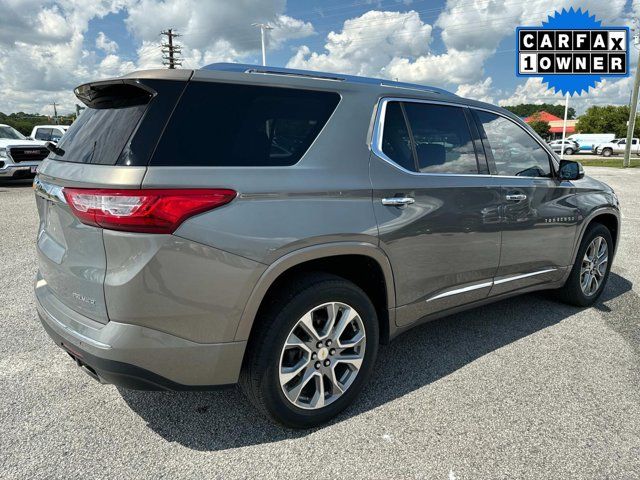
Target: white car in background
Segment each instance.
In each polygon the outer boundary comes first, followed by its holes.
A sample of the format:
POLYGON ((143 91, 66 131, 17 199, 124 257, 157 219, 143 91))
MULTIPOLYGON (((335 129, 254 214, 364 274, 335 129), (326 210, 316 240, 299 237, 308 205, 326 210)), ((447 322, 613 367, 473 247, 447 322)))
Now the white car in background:
POLYGON ((33 127, 33 128, 29 138, 43 142, 51 141, 57 144, 61 138, 69 127, 64 125, 37 125, 33 127))
POLYGON ((0 178, 16 178, 34 176, 37 168, 40 164, 42 160, 48 156, 49 151, 45 145, 46 142, 33 140, 29 139, 9 125, 0 124, 0 178))
MULTIPOLYGON (((614 139, 613 141, 596 145, 593 150, 594 153, 600 155, 607 157, 611 156, 615 154, 624 154, 626 147, 626 138, 620 138, 618 139, 614 139)), ((640 153, 640 141, 637 137, 632 139, 631 152, 632 154, 636 154, 640 153)))

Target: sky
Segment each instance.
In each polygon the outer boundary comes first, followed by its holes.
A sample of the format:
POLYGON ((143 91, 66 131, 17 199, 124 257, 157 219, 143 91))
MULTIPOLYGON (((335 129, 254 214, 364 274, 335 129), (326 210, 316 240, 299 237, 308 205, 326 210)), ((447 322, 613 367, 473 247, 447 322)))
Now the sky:
MULTIPOLYGON (((462 96, 504 105, 523 103, 563 103, 562 95, 555 95, 537 78, 519 78, 515 76, 515 28, 520 25, 538 25, 556 10, 569 6, 586 8, 606 25, 630 25, 640 12, 640 0, 322 0, 60 0, 54 1, 0 0, 0 112, 36 112, 52 115, 52 102, 60 104, 59 113, 72 112, 77 101, 72 92, 74 87, 84 82, 121 75, 136 70, 162 67, 159 32, 172 27, 182 35, 178 40, 182 46, 183 68, 197 68, 215 62, 261 63, 260 32, 252 23, 263 22, 274 26, 267 36, 267 64, 271 65, 387 78, 442 87, 462 96)), ((570 104, 580 112, 594 104, 625 104, 629 102, 632 78, 605 80, 587 94, 572 99, 570 104)), ((635 68, 637 51, 632 48, 632 64, 635 68)))

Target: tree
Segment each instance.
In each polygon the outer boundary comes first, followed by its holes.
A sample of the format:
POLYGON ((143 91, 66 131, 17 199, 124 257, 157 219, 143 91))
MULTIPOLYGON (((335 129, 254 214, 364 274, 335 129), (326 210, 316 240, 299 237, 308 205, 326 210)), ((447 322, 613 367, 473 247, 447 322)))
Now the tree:
MULTIPOLYGON (((22 112, 12 113, 8 115, 0 112, 0 124, 6 124, 11 126, 20 132, 25 135, 29 135, 35 125, 52 124, 53 122, 51 118, 47 116, 38 114, 30 114, 22 112)), ((73 115, 67 115, 65 116, 59 116, 58 119, 61 125, 70 125, 73 121, 73 115)))
MULTIPOLYGON (((513 106, 505 106, 504 108, 521 117, 528 117, 538 112, 545 111, 558 117, 564 119, 564 105, 555 105, 544 103, 542 104, 521 104, 513 106)), ((575 119, 575 109, 571 106, 568 110, 568 119, 575 119)))
MULTIPOLYGON (((617 106, 609 105, 607 106, 595 106, 589 107, 585 113, 579 118, 575 128, 582 133, 613 133, 617 137, 626 137, 627 131, 627 123, 629 116, 629 106, 617 106)), ((637 137, 640 132, 640 122, 636 122, 634 133, 634 137, 637 137)))
POLYGON ((537 134, 546 139, 549 135, 550 131, 550 127, 549 123, 545 121, 536 120, 529 123, 529 125, 537 134))

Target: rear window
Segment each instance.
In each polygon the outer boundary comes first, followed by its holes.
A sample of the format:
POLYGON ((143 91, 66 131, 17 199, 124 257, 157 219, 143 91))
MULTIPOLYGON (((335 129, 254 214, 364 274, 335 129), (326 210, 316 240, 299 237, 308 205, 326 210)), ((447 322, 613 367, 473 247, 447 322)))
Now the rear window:
POLYGON ((178 98, 185 88, 186 82, 182 81, 151 79, 141 79, 128 83, 121 82, 111 83, 100 83, 84 85, 75 90, 76 95, 87 107, 62 137, 58 145, 65 153, 61 156, 51 154, 49 158, 61 161, 108 165, 146 166, 178 98))
POLYGON ((340 96, 336 93, 256 86, 200 82, 192 82, 187 87, 170 121, 151 161, 152 165, 207 166, 285 166, 292 165, 299 161, 326 123, 338 104, 340 96))
POLYGON ((151 98, 151 94, 144 90, 135 86, 126 84, 86 86, 76 91, 76 95, 88 106, 70 128, 57 146, 64 151, 64 155, 51 154, 51 159, 79 163, 110 165, 116 164, 120 154, 140 121, 151 98))

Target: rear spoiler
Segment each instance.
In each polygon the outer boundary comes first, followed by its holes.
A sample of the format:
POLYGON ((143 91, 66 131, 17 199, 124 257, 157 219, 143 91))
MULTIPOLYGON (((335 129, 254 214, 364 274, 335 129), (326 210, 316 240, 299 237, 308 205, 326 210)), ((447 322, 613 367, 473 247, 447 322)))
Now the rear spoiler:
POLYGON ((84 104, 89 107, 98 109, 103 108, 115 108, 145 104, 149 102, 157 93, 143 82, 147 79, 172 80, 188 81, 193 74, 192 70, 167 70, 150 70, 133 72, 123 77, 86 83, 75 88, 74 92, 77 98, 84 104))

